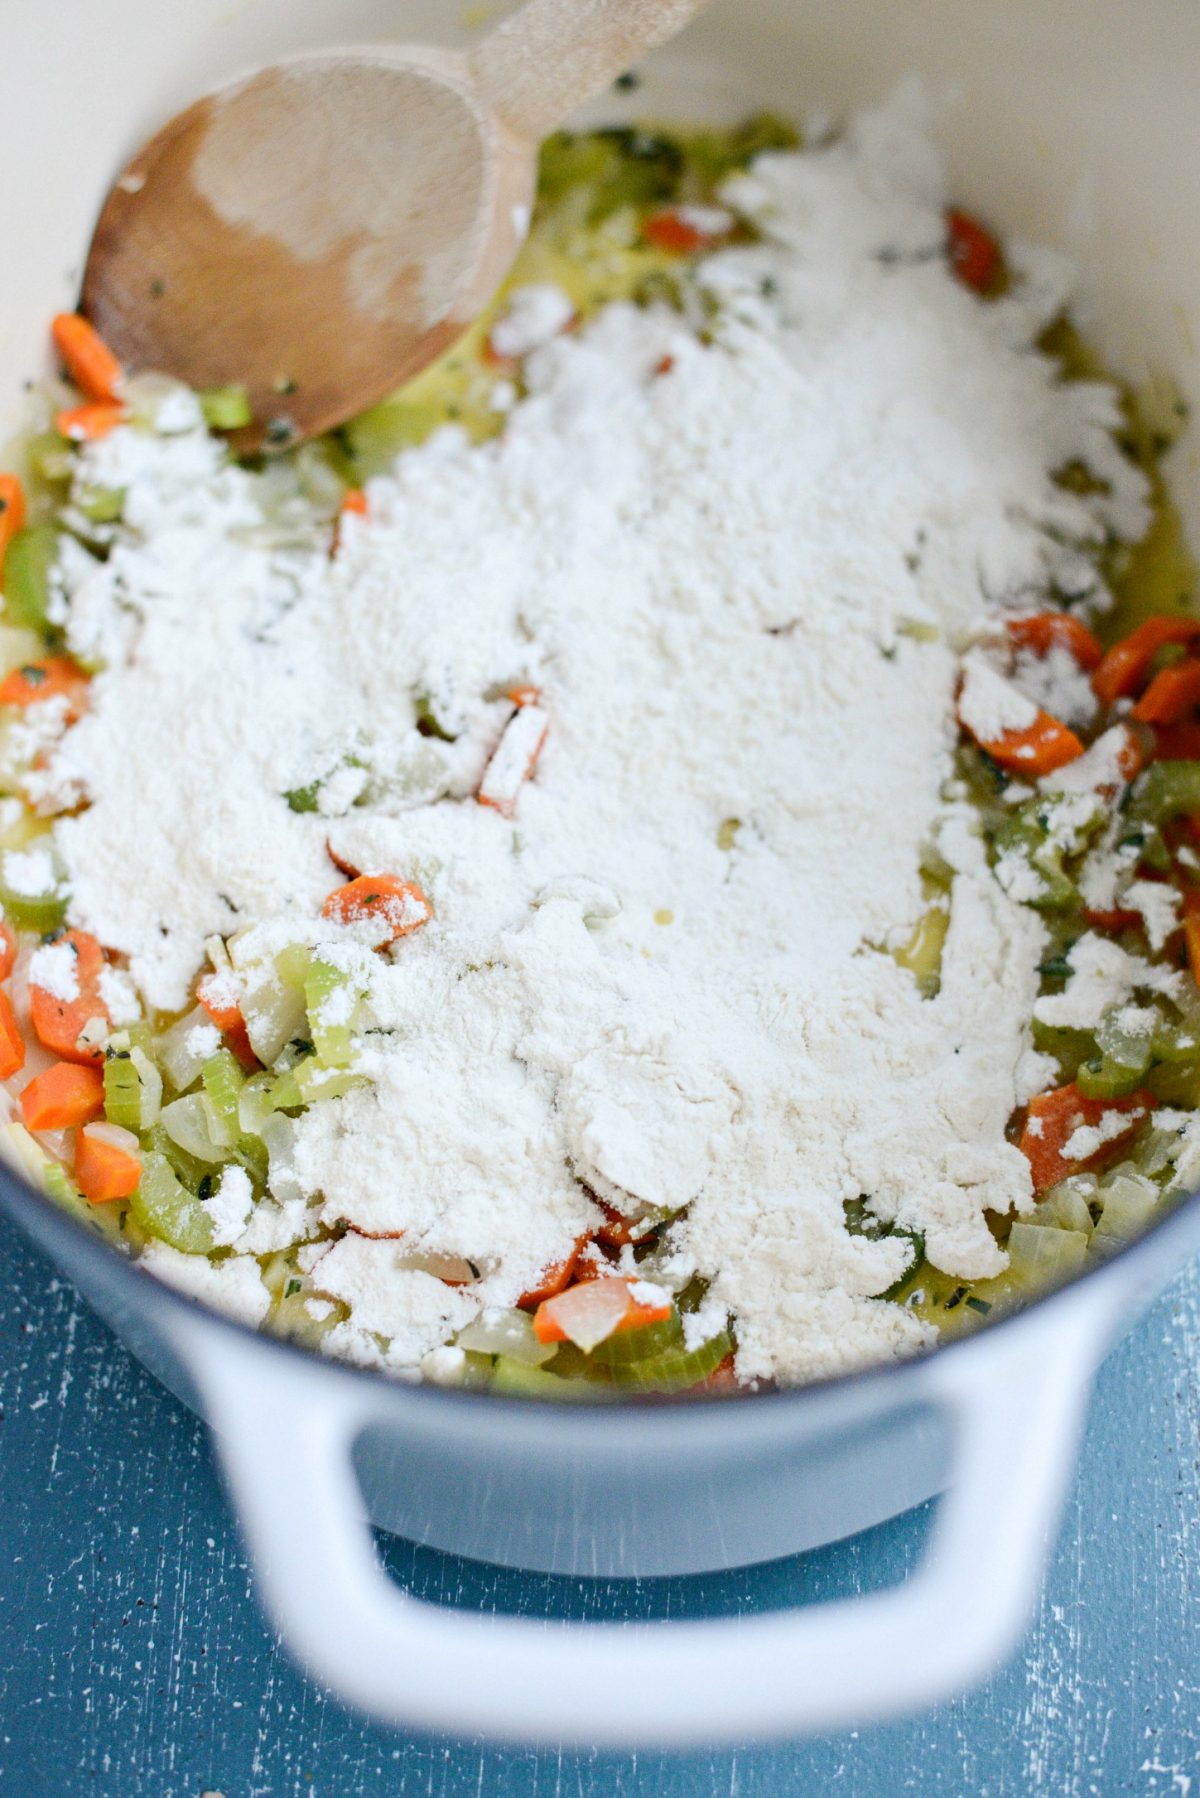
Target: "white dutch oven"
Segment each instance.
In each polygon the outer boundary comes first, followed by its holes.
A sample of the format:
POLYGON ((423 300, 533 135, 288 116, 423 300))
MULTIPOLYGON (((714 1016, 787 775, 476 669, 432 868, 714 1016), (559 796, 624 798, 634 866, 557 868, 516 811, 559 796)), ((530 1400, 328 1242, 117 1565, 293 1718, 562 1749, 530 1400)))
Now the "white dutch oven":
MULTIPOLYGON (((347 1699, 401 1726, 585 1744, 701 1743, 851 1726, 931 1703, 983 1677, 1014 1644, 1028 1617, 1068 1477, 1095 1368, 1110 1343, 1200 1243, 1200 1199, 1194 1198, 1113 1262, 1024 1314, 917 1362, 793 1394, 571 1410, 396 1385, 256 1336, 160 1288, 7 1174, 0 1199, 158 1376, 209 1418, 270 1611, 305 1665, 347 1699), (744 1620, 591 1626, 447 1612, 401 1595, 378 1568, 366 1520, 443 1549, 522 1567, 607 1575, 685 1573, 785 1555, 855 1532, 947 1488, 925 1563, 902 1588, 866 1598, 744 1620)), ((841 111, 917 70, 941 99, 956 191, 1005 229, 1036 233, 1073 251, 1090 272, 1088 329, 1126 374, 1167 369, 1200 396, 1200 135, 1194 126, 1200 8, 1179 0, 830 0, 720 0, 684 41, 654 66, 638 106, 684 117, 760 104, 841 111)), ((0 166, 7 168, 0 404, 15 417, 20 381, 43 365, 47 316, 72 300, 91 221, 113 169, 164 116, 217 79, 282 53, 332 43, 452 37, 458 6, 419 0, 104 0, 7 0, 0 80, 0 166)), ((1200 493, 1194 440, 1176 451, 1175 482, 1194 523, 1200 493)))

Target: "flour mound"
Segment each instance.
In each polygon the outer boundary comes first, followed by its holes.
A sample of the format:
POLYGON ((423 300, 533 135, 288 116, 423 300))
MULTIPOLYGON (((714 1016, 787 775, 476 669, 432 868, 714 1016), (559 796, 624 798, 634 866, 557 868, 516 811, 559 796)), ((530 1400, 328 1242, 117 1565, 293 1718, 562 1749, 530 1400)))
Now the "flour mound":
POLYGON ((969 811, 945 801, 961 655, 1002 609, 1029 610, 1053 587, 1100 606, 1106 597, 1084 545, 1145 528, 1144 485, 1113 447, 1117 396, 1101 383, 1066 384, 1034 345, 1068 291, 1057 259, 1017 248, 1010 293, 984 305, 952 278, 944 253, 945 176, 911 95, 862 118, 828 148, 763 158, 724 197, 761 226, 762 241, 713 253, 697 275, 718 310, 710 342, 668 310, 620 305, 536 350, 502 438, 478 447, 450 427, 369 484, 369 516, 346 520, 342 544, 270 541, 253 481, 196 432, 160 442, 122 431, 87 451, 90 479, 127 488, 132 526, 108 559, 69 580, 68 635, 76 651, 106 658, 89 714, 58 751, 55 778, 84 787, 91 807, 55 826, 77 921, 122 952, 150 1005, 183 1006, 209 934, 253 926, 304 941, 335 878, 329 858, 420 882, 434 919, 383 956, 365 955, 364 1086, 301 1117, 290 1170, 315 1219, 369 1233, 310 1256, 314 1282, 351 1309, 332 1346, 359 1359, 410 1368, 485 1305, 510 1305, 614 1207, 633 1220, 676 1212, 653 1277, 710 1282, 706 1316, 734 1318, 742 1379, 802 1380, 912 1353, 934 1336, 914 1315, 879 1298, 907 1264, 908 1238, 849 1235, 843 1205, 865 1194, 879 1217, 921 1233, 934 1266, 969 1279, 1004 1267, 984 1214, 1031 1204, 1029 1172, 1004 1127, 1044 1074, 1029 1040, 1043 928, 991 875, 969 811), (473 798, 511 709, 498 697, 519 681, 540 688, 550 734, 511 821, 473 798), (934 841, 954 872, 941 990, 929 999, 891 956, 922 914, 921 856, 934 841), (467 1258, 478 1277, 437 1292, 427 1273, 438 1257, 467 1258), (1076 460, 1096 471, 1105 491, 1065 492, 1052 473, 1076 460), (293 812, 282 795, 319 781, 319 810, 293 812), (417 731, 430 708, 452 743, 417 731))

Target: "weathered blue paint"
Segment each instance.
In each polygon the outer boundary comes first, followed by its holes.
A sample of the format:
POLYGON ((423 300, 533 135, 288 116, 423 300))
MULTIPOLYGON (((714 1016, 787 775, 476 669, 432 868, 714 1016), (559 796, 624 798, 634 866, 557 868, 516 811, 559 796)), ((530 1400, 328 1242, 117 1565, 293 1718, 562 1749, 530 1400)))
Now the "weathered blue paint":
MULTIPOLYGON (((0 1234, 0 1798, 201 1798, 370 1798, 374 1794, 494 1798, 794 1798, 848 1794, 861 1798, 1118 1798, 1200 1798, 1200 1267, 1176 1284, 1104 1371, 1078 1480, 1040 1613, 1022 1653, 986 1690, 918 1722, 792 1746, 688 1756, 556 1755, 398 1737, 349 1715, 294 1671, 263 1626, 249 1592, 246 1568, 201 1428, 132 1361, 6 1225, 0 1234)), ((501 1573, 392 1542, 387 1557, 397 1576, 421 1595, 446 1603, 592 1618, 749 1611, 850 1592, 899 1578, 920 1554, 925 1520, 917 1514, 801 1560, 722 1575, 628 1585, 501 1573)))

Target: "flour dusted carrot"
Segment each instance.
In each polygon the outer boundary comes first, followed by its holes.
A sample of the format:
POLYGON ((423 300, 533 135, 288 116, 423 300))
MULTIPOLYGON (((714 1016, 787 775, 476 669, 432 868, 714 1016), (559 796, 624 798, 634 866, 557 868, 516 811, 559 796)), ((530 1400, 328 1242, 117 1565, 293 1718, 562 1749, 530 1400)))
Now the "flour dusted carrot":
POLYGON ((1161 670, 1154 676, 1145 692, 1132 709, 1131 716, 1138 721, 1156 726, 1180 724, 1192 718, 1200 701, 1200 660, 1190 659, 1161 670))
POLYGON ((213 1023, 226 1038, 230 1048, 245 1068, 257 1068, 259 1064, 250 1042, 245 1019, 240 1007, 237 988, 230 975, 214 971, 201 977, 196 986, 196 998, 213 1023))
POLYGON ((26 1045, 10 999, 6 993, 0 991, 0 1079, 7 1079, 24 1067, 26 1056, 26 1045))
POLYGON ((6 921, 0 920, 0 980, 6 979, 12 971, 15 961, 17 949, 16 936, 6 921))
POLYGON ((1158 1103, 1154 1095, 1144 1089, 1115 1100, 1088 1099, 1071 1083, 1037 1096, 1031 1101, 1018 1146, 1029 1161, 1035 1192, 1041 1194, 1067 1176, 1094 1167, 1123 1150, 1158 1103), (1080 1145, 1082 1152, 1074 1156, 1064 1153, 1078 1130, 1098 1130, 1100 1139, 1094 1146, 1080 1145), (1113 1120, 1127 1116, 1129 1122, 1114 1129, 1113 1120))
POLYGON ((91 401, 116 401, 120 396, 124 379, 122 364, 87 319, 76 313, 61 313, 53 319, 51 329, 54 344, 71 379, 91 401))
POLYGON ((990 739, 976 738, 980 745, 992 759, 1011 772, 1026 777, 1041 777, 1075 760, 1084 753, 1084 745, 1075 733, 1045 711, 1039 710, 1035 722, 1027 728, 1008 730, 998 737, 990 739))
POLYGON ((104 1103, 104 1084, 101 1069, 65 1061, 54 1064, 29 1082, 20 1096, 20 1107, 25 1127, 32 1131, 51 1131, 75 1127, 100 1117, 104 1103))
POLYGON ((990 291, 999 279, 1002 269, 1000 245, 995 236, 970 214, 960 209, 950 209, 946 214, 946 222, 950 263, 956 278, 975 293, 984 294, 990 291))
POLYGON ((96 402, 61 410, 55 415, 55 428, 60 435, 76 442, 97 441, 106 436, 118 425, 124 422, 127 416, 126 408, 119 403, 96 402))
POLYGON ((137 1149, 137 1138, 130 1132, 111 1125, 95 1124, 78 1132, 74 1162, 74 1174, 79 1187, 90 1203, 96 1204, 112 1202, 129 1197, 140 1184, 142 1165, 137 1149))
POLYGON ((535 1310, 545 1301, 556 1296, 565 1289, 574 1277, 580 1256, 588 1239, 585 1234, 577 1240, 567 1256, 545 1268, 534 1285, 518 1298, 517 1305, 524 1310, 535 1310))
POLYGON ((100 979, 105 963, 103 950, 95 937, 84 931, 70 930, 57 940, 53 949, 64 956, 73 956, 73 993, 68 997, 39 983, 31 973, 29 992, 31 1022, 41 1044, 69 1062, 101 1063, 104 1051, 95 1031, 87 1029, 98 1021, 105 1030, 111 1021, 101 993, 100 979))
POLYGON ((1069 651, 1081 668, 1091 671, 1102 661, 1103 652, 1100 642, 1082 621, 1069 613, 1051 611, 1008 620, 1005 626, 1013 647, 1044 658, 1054 647, 1063 647, 1069 651))
POLYGON ((1142 685, 1149 674, 1154 657, 1166 646, 1193 643, 1200 635, 1200 619, 1177 616, 1158 616, 1148 619, 1107 651, 1092 676, 1092 688, 1103 704, 1111 704, 1118 699, 1132 696, 1142 685))
POLYGON ((0 681, 0 704, 23 707, 61 696, 68 698, 68 718, 72 722, 82 714, 89 677, 71 658, 56 656, 19 666, 0 681))
POLYGON ((372 923, 381 931, 381 947, 422 927, 432 917, 432 907, 422 888, 416 883, 391 874, 360 876, 330 894, 323 905, 323 915, 344 924, 372 923))
POLYGON ((517 709, 507 725, 485 771, 477 795, 479 803, 498 811, 506 818, 514 817, 521 788, 532 776, 548 733, 549 715, 539 703, 515 701, 517 709))
POLYGON ((0 570, 2 570, 5 555, 12 539, 24 526, 26 519, 26 502, 23 488, 19 479, 13 474, 0 474, 0 570))
POLYGON ((662 209, 645 220, 642 227, 642 238, 651 246, 669 254, 688 255, 709 248, 727 234, 734 222, 732 215, 720 208, 699 206, 662 209))

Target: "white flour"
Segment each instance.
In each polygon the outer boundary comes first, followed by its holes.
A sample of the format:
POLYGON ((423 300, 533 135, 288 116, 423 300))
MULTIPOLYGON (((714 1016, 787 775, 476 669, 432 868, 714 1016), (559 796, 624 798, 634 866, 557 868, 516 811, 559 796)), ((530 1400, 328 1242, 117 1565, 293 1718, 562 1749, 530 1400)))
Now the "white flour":
MULTIPOLYGON (((1028 1164, 1004 1136, 1008 1115, 1048 1077, 1029 1040, 1043 927, 992 879, 968 810, 945 802, 960 652, 1001 607, 1030 610, 1051 586, 1104 603, 1091 563, 1072 545, 1145 527, 1143 483, 1113 448, 1116 396, 1101 384, 1065 384, 1031 347, 1068 288, 1056 258, 1017 249, 1014 293, 984 306, 952 278, 942 253, 945 178, 910 97, 862 118, 831 149, 763 159, 728 197, 760 218, 768 241, 710 257, 701 277, 722 306, 712 345, 702 345, 673 313, 620 306, 536 351, 502 439, 478 448, 449 428, 369 485, 369 518, 347 517, 333 562, 323 532, 282 549, 268 540, 254 481, 194 430, 160 441, 122 430, 85 453, 91 480, 128 489, 126 532, 104 567, 69 567, 69 639, 77 651, 106 657, 89 713, 58 753, 54 778, 86 787, 91 808, 55 826, 77 922, 123 953, 149 1004, 183 1007, 209 934, 267 922, 250 946, 336 936, 316 920, 342 861, 421 882, 435 916, 382 957, 350 948, 368 988, 360 1060, 373 1084, 310 1110, 295 1129, 284 1237, 344 1219, 373 1234, 309 1253, 315 1286, 352 1306, 331 1347, 408 1368, 485 1305, 510 1304, 600 1219, 594 1192, 630 1216, 686 1205, 654 1277, 710 1279, 709 1319, 734 1315, 742 1378, 803 1379, 914 1351, 933 1333, 908 1312, 876 1300, 906 1264, 906 1241, 847 1235, 842 1203, 866 1193, 878 1215, 922 1231, 935 1266, 971 1278, 1005 1265, 983 1213, 1031 1203, 1028 1164), (540 688, 550 733, 511 820, 473 797, 512 710, 501 695, 519 681, 540 688), (956 872, 940 992, 930 1000, 890 957, 923 911, 918 860, 933 836, 956 872), (1109 492, 1078 496, 1050 477, 1071 460, 1096 470, 1109 492), (429 1257, 468 1258, 481 1276, 461 1288, 430 1279, 429 1257), (317 782, 319 810, 294 813, 281 795, 317 782), (456 742, 417 734, 424 708, 456 742)), ((1030 701, 984 683, 979 706, 1028 716, 1030 701)))

